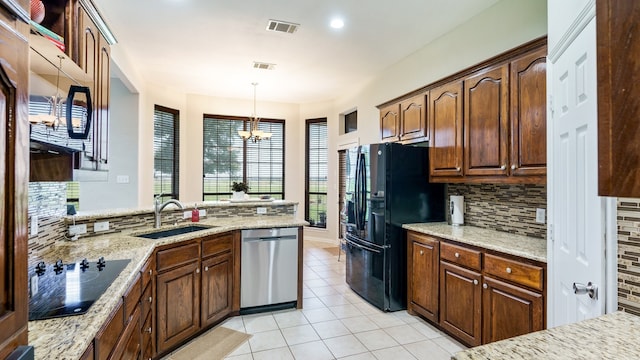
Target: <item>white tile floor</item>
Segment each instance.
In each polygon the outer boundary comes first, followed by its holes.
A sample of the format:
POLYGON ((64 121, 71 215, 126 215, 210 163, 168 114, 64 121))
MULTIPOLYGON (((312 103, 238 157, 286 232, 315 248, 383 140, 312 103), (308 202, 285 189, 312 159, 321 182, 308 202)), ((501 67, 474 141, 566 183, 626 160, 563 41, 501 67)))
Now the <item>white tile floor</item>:
POLYGON ((463 349, 462 345, 419 318, 409 315, 404 311, 385 313, 370 305, 351 290, 345 283, 345 264, 343 255, 341 262, 337 262, 337 247, 322 243, 305 241, 304 262, 304 291, 303 310, 290 310, 234 317, 227 320, 222 326, 252 334, 254 336, 226 358, 230 360, 271 360, 288 359, 311 360, 339 359, 360 360, 376 359, 381 360, 427 359, 432 360, 449 360, 452 354, 463 349))

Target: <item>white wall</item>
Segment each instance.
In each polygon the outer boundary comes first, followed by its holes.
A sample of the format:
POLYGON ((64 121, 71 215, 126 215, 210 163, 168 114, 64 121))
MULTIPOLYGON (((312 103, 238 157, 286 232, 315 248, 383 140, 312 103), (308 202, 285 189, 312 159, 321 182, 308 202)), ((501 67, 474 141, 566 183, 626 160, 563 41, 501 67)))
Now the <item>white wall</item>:
MULTIPOLYGON (((380 142, 378 113, 377 105, 438 80, 547 33, 546 0, 502 0, 482 13, 385 70, 367 84, 357 84, 338 95, 335 101, 315 104, 290 104, 258 102, 258 116, 286 119, 286 132, 285 191, 287 199, 300 202, 299 217, 304 215, 304 159, 305 119, 327 117, 329 136, 329 175, 328 194, 329 204, 335 204, 328 209, 326 230, 306 229, 307 237, 332 240, 337 238, 338 219, 337 170, 337 150, 341 144, 357 142, 363 144, 380 142), (358 132, 346 135, 339 135, 339 113, 354 108, 358 110, 358 132)), ((138 206, 148 206, 152 204, 153 182, 152 176, 153 162, 153 106, 157 104, 179 110, 181 123, 180 180, 180 198, 185 201, 199 201, 202 197, 202 117, 203 113, 243 116, 250 116, 253 100, 224 99, 183 93, 179 90, 151 86, 138 76, 135 66, 128 61, 126 55, 115 49, 113 57, 127 79, 127 85, 139 91, 138 126, 138 206)), ((113 101, 112 112, 119 105, 113 101)))
POLYGON ((138 111, 139 95, 132 93, 118 78, 111 78, 111 102, 118 104, 110 109, 109 138, 109 164, 108 181, 80 181, 80 210, 84 211, 109 208, 134 208, 138 206, 137 196, 138 192, 138 162, 139 154, 137 142, 138 138, 138 111), (129 177, 129 183, 116 183, 117 175, 125 175, 129 177))

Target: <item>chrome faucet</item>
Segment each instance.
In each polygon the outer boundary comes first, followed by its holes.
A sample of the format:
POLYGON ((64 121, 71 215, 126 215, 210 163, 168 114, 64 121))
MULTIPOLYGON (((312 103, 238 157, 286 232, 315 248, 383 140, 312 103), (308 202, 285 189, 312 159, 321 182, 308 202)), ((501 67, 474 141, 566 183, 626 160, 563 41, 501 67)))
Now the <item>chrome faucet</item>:
POLYGON ((162 194, 155 196, 154 207, 154 228, 159 228, 161 224, 161 211, 167 206, 171 204, 177 205, 176 206, 181 209, 184 209, 184 206, 179 201, 175 199, 171 199, 161 204, 161 198, 162 194))

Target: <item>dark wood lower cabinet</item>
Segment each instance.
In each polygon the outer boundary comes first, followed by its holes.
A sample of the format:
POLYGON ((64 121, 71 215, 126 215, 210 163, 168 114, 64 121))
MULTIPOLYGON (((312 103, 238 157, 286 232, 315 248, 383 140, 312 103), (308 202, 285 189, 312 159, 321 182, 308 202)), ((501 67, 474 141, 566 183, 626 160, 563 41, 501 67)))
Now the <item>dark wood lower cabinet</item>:
POLYGON ((165 352, 197 332, 200 328, 200 267, 199 258, 192 262, 174 269, 158 273, 156 282, 157 292, 157 341, 158 353, 165 352))
POLYGON ((479 346, 482 340, 481 335, 481 325, 482 321, 481 304, 482 299, 481 274, 455 265, 442 261, 440 263, 440 325, 446 330, 470 346, 479 346))
POLYGON ((232 310, 233 278, 233 260, 231 252, 222 255, 213 257, 203 260, 202 265, 202 291, 201 314, 201 322, 202 326, 213 324, 220 320, 229 314, 232 310))
POLYGON ((141 354, 141 343, 140 320, 140 307, 138 306, 133 312, 118 343, 115 348, 113 354, 109 359, 118 360, 136 360, 140 358, 141 354))
POLYGON ((544 303, 542 294, 492 278, 484 276, 483 281, 483 343, 488 343, 544 329, 544 303))
POLYGON ((434 322, 438 322, 439 318, 439 305, 438 301, 439 289, 439 241, 432 237, 413 234, 408 234, 408 255, 410 259, 408 272, 409 276, 408 283, 408 311, 413 314, 417 313, 434 322))

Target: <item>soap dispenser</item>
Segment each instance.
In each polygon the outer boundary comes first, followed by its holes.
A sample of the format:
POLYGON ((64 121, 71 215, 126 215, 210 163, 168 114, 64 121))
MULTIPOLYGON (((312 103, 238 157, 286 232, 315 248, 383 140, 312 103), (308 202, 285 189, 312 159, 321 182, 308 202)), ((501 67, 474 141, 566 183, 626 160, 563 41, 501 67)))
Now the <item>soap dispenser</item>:
POLYGON ((191 221, 194 222, 199 222, 199 211, 197 207, 197 206, 194 205, 194 209, 192 210, 191 217, 191 221))

